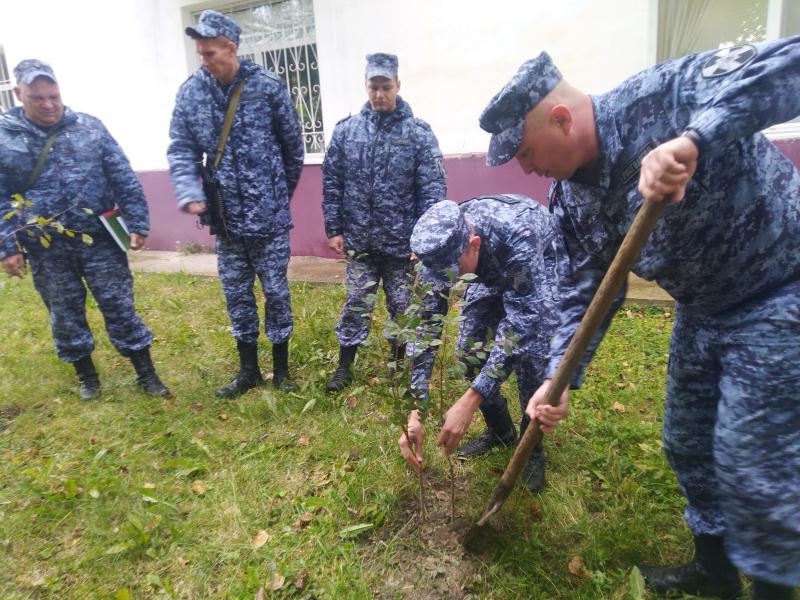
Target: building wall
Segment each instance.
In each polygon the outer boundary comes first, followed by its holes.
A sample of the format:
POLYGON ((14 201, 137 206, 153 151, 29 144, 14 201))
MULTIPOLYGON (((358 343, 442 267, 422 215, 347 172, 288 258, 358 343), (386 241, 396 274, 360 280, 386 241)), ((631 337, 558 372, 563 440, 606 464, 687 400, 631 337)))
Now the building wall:
MULTIPOLYGON (((445 155, 449 178, 449 197, 460 200, 482 193, 520 192, 543 199, 549 182, 524 175, 514 164, 490 170, 482 164, 489 137, 476 125, 480 111, 523 61, 547 49, 567 79, 588 93, 601 93, 655 61, 658 0, 495 0, 314 0, 324 119, 328 141, 336 121, 358 110, 365 100, 363 74, 365 53, 376 51, 395 52, 400 58, 401 93, 418 115, 431 123, 445 155)), ((66 105, 100 117, 128 154, 145 187, 154 219, 149 247, 174 250, 176 242, 212 243, 206 233, 197 229, 192 218, 177 213, 167 171, 168 125, 176 90, 197 65, 192 41, 182 34, 194 11, 222 6, 223 2, 180 0, 42 0, 32 3, 6 1, 0 4, 0 43, 4 44, 10 68, 25 58, 37 57, 50 62, 57 71, 66 105)), ((295 225, 291 245, 296 254, 327 255, 320 210, 321 178, 319 160, 308 160, 292 204, 295 225)), ((797 163, 798 144, 789 140, 783 146, 797 163)))

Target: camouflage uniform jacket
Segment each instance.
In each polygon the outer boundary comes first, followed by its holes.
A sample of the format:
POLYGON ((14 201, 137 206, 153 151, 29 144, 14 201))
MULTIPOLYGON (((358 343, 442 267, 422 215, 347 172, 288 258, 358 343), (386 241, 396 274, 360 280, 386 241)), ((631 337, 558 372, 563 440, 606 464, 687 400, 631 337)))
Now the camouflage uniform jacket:
MULTIPOLYGON (((48 217, 58 216, 58 220, 68 229, 93 235, 106 230, 98 218, 99 214, 118 205, 130 231, 146 236, 149 232, 148 208, 141 185, 123 151, 99 119, 83 113, 74 112, 66 107, 64 118, 49 131, 58 128, 62 130, 54 142, 40 175, 32 187, 26 192, 23 188, 37 161, 49 134, 26 118, 21 107, 16 107, 0 116, 0 217, 10 211, 11 194, 20 193, 33 205, 25 210, 27 214, 48 217), (90 209, 95 214, 88 214, 83 208, 90 209)), ((18 253, 12 231, 21 225, 16 218, 0 220, 0 240, 5 240, 0 247, 0 259, 18 253)), ((19 235, 21 241, 28 239, 19 235)))
POLYGON ((299 179, 303 164, 304 148, 299 120, 285 85, 273 73, 243 59, 234 81, 225 90, 202 66, 178 90, 170 127, 171 142, 167 153, 172 180, 180 209, 190 202, 205 199, 199 180, 198 162, 204 153, 212 164, 216 153, 230 96, 241 77, 246 79, 218 171, 218 177, 221 183, 228 227, 235 235, 271 237, 292 228, 289 202, 299 179))
MULTIPOLYGON (((551 217, 544 206, 525 196, 509 194, 474 198, 461 204, 461 210, 467 223, 473 226, 481 241, 476 280, 502 293, 505 314, 495 333, 495 342, 483 367, 470 386, 486 398, 493 397, 510 373, 511 360, 522 355, 536 356, 545 363, 549 355, 549 343, 558 321, 555 310, 559 271, 565 259, 551 217), (511 335, 515 338, 513 344, 507 344, 511 335)), ((449 286, 440 285, 441 278, 432 276, 430 270, 423 268, 421 278, 424 283, 432 283, 433 292, 424 299, 425 314, 446 314, 449 286)), ((412 388, 425 391, 433 368, 433 348, 418 354, 414 348, 409 348, 410 354, 415 355, 412 373, 412 388)), ((430 332, 438 336, 435 326, 430 332)))
POLYGON ((409 240, 414 226, 419 217, 436 202, 446 197, 446 178, 442 157, 436 137, 427 122, 414 117, 410 105, 398 96, 396 110, 390 113, 373 111, 367 102, 359 114, 344 119, 337 124, 323 164, 323 211, 327 238, 344 234, 345 248, 354 252, 403 257, 410 256, 409 240))
MULTIPOLYGON (((632 77, 605 95, 591 98, 596 121, 600 157, 596 169, 577 171, 570 180, 554 184, 548 199, 570 258, 570 270, 561 281, 560 306, 561 320, 547 376, 552 376, 600 281, 643 200, 637 188, 640 160, 650 149, 678 136, 689 127, 701 136, 698 164, 683 201, 668 206, 632 270, 643 279, 655 280, 687 310, 705 314, 719 314, 800 277, 800 173, 784 155, 758 131, 774 124, 793 119, 800 111, 800 36, 773 42, 704 53, 666 62, 632 77)), ((572 383, 580 384, 582 369, 572 383)))

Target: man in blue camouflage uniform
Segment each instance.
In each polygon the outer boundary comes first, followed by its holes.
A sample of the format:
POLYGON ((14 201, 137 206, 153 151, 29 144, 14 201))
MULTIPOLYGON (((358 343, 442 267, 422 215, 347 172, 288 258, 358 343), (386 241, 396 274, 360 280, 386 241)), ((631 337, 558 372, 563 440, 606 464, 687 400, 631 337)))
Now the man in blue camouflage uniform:
POLYGON ((216 237, 219 273, 240 358, 240 370, 231 383, 217 390, 217 396, 229 398, 238 396, 263 382, 258 362, 259 317, 253 286, 257 274, 265 297, 265 332, 272 343, 273 385, 283 389, 291 389, 288 377, 288 344, 293 325, 287 270, 290 256, 289 231, 293 227, 289 204, 302 170, 304 151, 300 122, 286 87, 274 74, 251 62, 237 58, 240 28, 232 19, 215 11, 203 11, 196 27, 186 27, 186 34, 195 40, 203 65, 179 88, 170 128, 171 142, 168 151, 170 170, 180 209, 191 214, 201 214, 207 211, 206 199, 200 184, 199 162, 205 154, 206 164, 213 163, 231 95, 239 82, 244 80, 241 96, 217 173, 222 191, 222 202, 229 235, 216 237))
POLYGON ((49 310, 52 334, 59 358, 74 365, 80 382, 80 396, 86 400, 96 398, 100 392, 100 382, 91 357, 95 343, 85 315, 86 283, 102 313, 111 342, 120 353, 131 360, 137 372, 137 381, 147 394, 168 397, 169 391, 159 379, 153 366, 149 350, 153 337, 136 312, 133 295, 133 282, 126 254, 109 235, 99 219, 100 214, 118 205, 131 233, 131 248, 142 248, 149 231, 148 209, 142 188, 121 148, 97 118, 73 111, 63 105, 58 83, 51 67, 42 61, 30 59, 19 63, 13 71, 18 85, 13 89, 21 105, 0 116, 0 215, 10 213, 12 194, 19 194, 32 204, 24 209, 23 216, 0 220, 0 257, 4 270, 11 276, 22 276, 25 271, 25 256, 30 262, 34 285, 49 310), (56 219, 70 234, 48 227, 42 232, 52 236, 48 248, 40 241, 40 235, 29 237, 20 230, 31 215, 56 219), (50 135, 55 139, 39 175, 29 189, 25 188, 50 135), (84 244, 81 233, 90 236, 92 244, 84 244))
MULTIPOLYGON (((499 394, 500 387, 512 368, 516 371, 520 402, 523 411, 531 395, 543 381, 548 360, 550 339, 557 324, 555 309, 558 262, 564 259, 558 248, 551 217, 543 206, 524 196, 503 195, 474 198, 459 205, 451 201, 439 202, 419 219, 411 238, 411 248, 423 265, 422 281, 431 283, 434 293, 425 297, 426 315, 446 313, 450 278, 447 273, 476 273, 480 282, 501 293, 503 315, 497 326, 494 345, 486 362, 465 393, 449 410, 437 441, 447 456, 452 453, 469 426, 476 409, 480 407, 490 429, 497 438, 514 440, 515 434, 505 399, 499 394)), ((404 457, 416 469, 421 466, 424 431, 415 410, 410 416, 408 428, 409 439, 403 434, 399 441, 404 457)), ((413 357, 412 387, 426 394, 434 359, 432 347, 418 353, 413 347, 410 352, 413 357)), ((534 451, 525 467, 523 481, 532 492, 539 492, 544 484, 544 452, 540 444, 534 451)), ((523 433, 529 421, 523 413, 520 429, 523 433)), ((438 335, 434 327, 430 334, 438 335)))
MULTIPOLYGON (((446 177, 437 140, 427 122, 414 117, 410 105, 399 96, 398 59, 392 54, 376 53, 367 56, 365 83, 368 99, 359 114, 344 119, 337 124, 323 164, 323 210, 328 244, 336 253, 348 255, 346 277, 347 296, 335 331, 340 347, 339 365, 326 384, 327 391, 342 391, 353 379, 352 365, 358 348, 367 338, 378 284, 382 279, 388 310, 392 318, 406 309, 410 300, 409 285, 411 269, 409 239, 416 220, 432 205, 446 196, 446 177)), ((404 356, 404 349, 390 339, 392 358, 398 360, 404 356)))
MULTIPOLYGON (((792 598, 791 586, 800 586, 800 260, 800 172, 758 131, 800 114, 800 37, 739 46, 668 61, 633 77, 605 95, 589 97, 565 82, 546 54, 526 63, 481 114, 481 127, 493 134, 487 162, 500 165, 515 156, 524 170, 557 178, 549 198, 571 261, 570 273, 561 280, 560 323, 547 376, 552 376, 622 238, 644 199, 670 203, 633 269, 639 276, 656 281, 678 301, 672 340, 664 421, 665 450, 688 502, 685 517, 695 541, 695 559, 676 569, 642 569, 648 584, 659 592, 669 589, 733 599, 741 592, 737 567, 754 579, 753 598, 792 598)), ((535 394, 526 410, 549 430, 567 414, 569 396, 565 393, 559 407, 543 406, 544 386, 535 394)))

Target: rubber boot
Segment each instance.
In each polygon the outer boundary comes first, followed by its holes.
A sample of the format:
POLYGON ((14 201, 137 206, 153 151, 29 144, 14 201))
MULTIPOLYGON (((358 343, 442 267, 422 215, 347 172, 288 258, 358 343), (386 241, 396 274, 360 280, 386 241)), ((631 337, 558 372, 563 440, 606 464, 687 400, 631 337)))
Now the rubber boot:
POLYGON ((516 430, 508 410, 506 399, 498 392, 501 410, 482 411, 487 427, 483 433, 469 441, 457 450, 457 458, 465 459, 485 454, 497 447, 513 447, 517 442, 516 430))
POLYGON ((249 390, 262 384, 263 380, 258 364, 258 352, 257 343, 246 343, 241 341, 237 341, 237 349, 239 354, 240 364, 240 368, 238 373, 230 383, 220 388, 216 392, 217 396, 223 398, 234 398, 243 394, 249 390))
POLYGON ((794 600, 795 597, 793 588, 778 584, 771 583, 760 579, 754 579, 752 587, 752 600, 794 600))
POLYGON ((296 385, 293 384, 288 377, 289 373, 288 362, 288 340, 279 344, 273 344, 272 348, 273 368, 273 378, 272 382, 274 387, 286 391, 292 391, 296 389, 296 385))
MULTIPOLYGON (((545 485, 545 456, 542 438, 532 451, 523 469, 521 480, 531 493, 537 493, 541 492, 545 485)), ((520 427, 520 440, 522 437, 530 421, 526 416, 521 422, 520 427)))
POLYGON ((338 392, 343 390, 352 382, 353 376, 353 371, 352 367, 358 347, 358 344, 353 346, 340 346, 339 365, 332 375, 326 383, 326 391, 331 392, 338 392))
POLYGON ((149 395, 157 397, 171 397, 171 392, 158 377, 151 359, 150 348, 148 347, 130 354, 129 359, 133 365, 137 374, 137 383, 142 390, 149 395))
POLYGON ((406 356, 406 345, 402 344, 398 345, 396 341, 389 341, 390 349, 390 355, 388 369, 390 375, 403 372, 403 362, 406 356))
POLYGON ((86 400, 96 399, 100 394, 100 383, 99 378, 90 355, 72 363, 76 371, 79 381, 79 394, 81 399, 86 400))
POLYGON ((741 585, 736 567, 732 564, 725 553, 722 537, 713 535, 699 535, 694 537, 695 555, 692 561, 675 568, 651 567, 641 567, 640 570, 648 587, 661 595, 670 591, 678 591, 700 596, 712 596, 727 600, 736 600, 741 595, 741 585))

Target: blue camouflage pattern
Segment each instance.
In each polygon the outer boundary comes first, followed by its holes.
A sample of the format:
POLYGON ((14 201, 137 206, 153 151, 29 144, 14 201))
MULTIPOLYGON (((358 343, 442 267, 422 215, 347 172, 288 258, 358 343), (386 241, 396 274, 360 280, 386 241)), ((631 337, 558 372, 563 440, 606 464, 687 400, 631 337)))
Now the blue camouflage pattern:
POLYGON ((195 39, 201 38, 215 38, 221 36, 226 37, 238 46, 241 29, 237 23, 229 17, 223 14, 213 10, 205 10, 201 14, 196 26, 190 26, 185 28, 185 34, 195 39))
MULTIPOLYGON (((474 198, 461 204, 460 209, 466 222, 482 240, 476 273, 482 288, 470 287, 475 305, 476 320, 483 320, 490 327, 495 324, 495 342, 484 365, 470 385, 486 399, 494 399, 512 368, 516 370, 521 402, 526 403, 543 379, 552 333, 557 325, 556 302, 559 265, 565 258, 559 247, 551 217, 543 206, 526 197, 518 195, 499 195, 474 198), (498 293, 502 300, 502 314, 495 300, 498 293), (508 341, 513 340, 511 354, 507 353, 508 341)), ((423 299, 425 314, 443 314, 447 309, 449 285, 442 285, 441 273, 423 263, 421 280, 431 284, 434 292, 423 299)), ((407 352, 413 357, 412 387, 425 394, 433 365, 433 347, 421 351, 412 347, 407 352)), ((414 233, 414 241, 428 247, 427 230, 445 245, 450 234, 442 235, 442 227, 425 228, 429 221, 421 220, 414 233)), ((419 330, 435 336, 440 333, 427 322, 419 330)), ((466 327, 460 335, 460 345, 473 334, 466 327)), ((454 230, 459 222, 454 219, 452 225, 454 230)))
POLYGON ((31 85, 37 77, 45 77, 49 79, 54 83, 58 83, 52 68, 48 63, 37 59, 26 59, 21 61, 14 67, 13 72, 17 84, 31 85))
POLYGON ((239 341, 249 344, 257 343, 259 335, 259 320, 256 299, 252 288, 257 275, 265 298, 265 331, 272 344, 279 344, 288 341, 293 328, 293 318, 287 272, 290 256, 289 231, 272 238, 258 237, 231 237, 227 240, 217 237, 215 246, 217 254, 219 275, 232 325, 232 334, 239 341))
POLYGON ((326 237, 344 236, 345 250, 361 254, 409 258, 410 254, 409 239, 417 219, 432 205, 446 196, 446 179, 442 156, 436 137, 427 123, 414 117, 410 105, 398 96, 396 110, 391 112, 374 111, 366 102, 359 114, 344 119, 336 125, 323 163, 323 208, 326 237))
POLYGON ((398 68, 399 64, 398 58, 395 54, 381 53, 374 53, 366 55, 365 81, 377 77, 384 77, 388 79, 397 79, 398 68))
MULTIPOLYGON (((93 237, 93 245, 54 232, 49 248, 43 248, 37 238, 18 235, 29 260, 34 284, 49 311, 53 337, 59 358, 67 362, 74 362, 91 354, 95 344, 85 316, 86 283, 103 315, 111 342, 123 356, 150 346, 152 335, 135 311, 131 275, 125 254, 110 237, 98 218, 99 214, 118 206, 131 232, 146 236, 149 232, 148 208, 141 185, 121 148, 97 118, 65 108, 64 119, 46 132, 25 118, 22 108, 16 107, 0 116, 0 215, 11 210, 10 199, 12 194, 21 192, 32 205, 25 214, 57 218, 68 229, 93 237), (29 191, 23 189, 50 132, 57 128, 62 129, 52 147, 39 177, 29 191), (91 209, 92 215, 82 209, 91 209)), ((16 216, 8 220, 0 220, 0 259, 19 253, 13 230, 23 225, 16 216)))
POLYGON ((695 534, 724 532, 731 559, 746 574, 789 586, 800 586, 800 496, 797 492, 800 455, 797 426, 800 421, 800 365, 797 354, 797 282, 800 276, 800 173, 784 155, 758 131, 800 115, 800 37, 703 53, 663 63, 632 77, 607 94, 591 97, 598 135, 600 161, 592 171, 584 169, 551 188, 550 203, 571 262, 561 282, 560 323, 547 376, 552 376, 642 199, 637 190, 639 166, 647 151, 691 128, 699 137, 700 159, 683 201, 668 206, 632 270, 641 277, 656 282, 677 300, 679 316, 671 354, 664 436, 670 460, 688 499, 687 522, 695 534))
POLYGON ((392 319, 406 310, 410 304, 411 292, 412 265, 408 258, 398 258, 383 256, 372 256, 366 255, 349 258, 346 267, 346 298, 339 319, 335 328, 335 334, 340 345, 345 347, 362 344, 367 338, 371 324, 371 314, 375 306, 378 282, 382 282, 388 312, 392 319))
POLYGON ((289 202, 298 182, 303 165, 304 151, 301 128, 297 114, 286 87, 274 74, 246 60, 240 60, 240 67, 231 85, 224 88, 202 66, 179 88, 170 126, 170 142, 167 154, 173 186, 181 209, 190 202, 206 200, 201 185, 198 164, 204 153, 213 164, 231 92, 241 79, 246 78, 231 130, 218 171, 228 229, 236 236, 257 236, 272 237, 283 233, 292 227, 289 202))
POLYGON ((514 157, 521 142, 525 117, 529 111, 551 92, 562 79, 562 75, 546 52, 542 52, 536 58, 526 61, 508 83, 490 101, 480 116, 479 123, 482 129, 492 134, 486 160, 487 165, 496 166, 506 163, 514 157))

